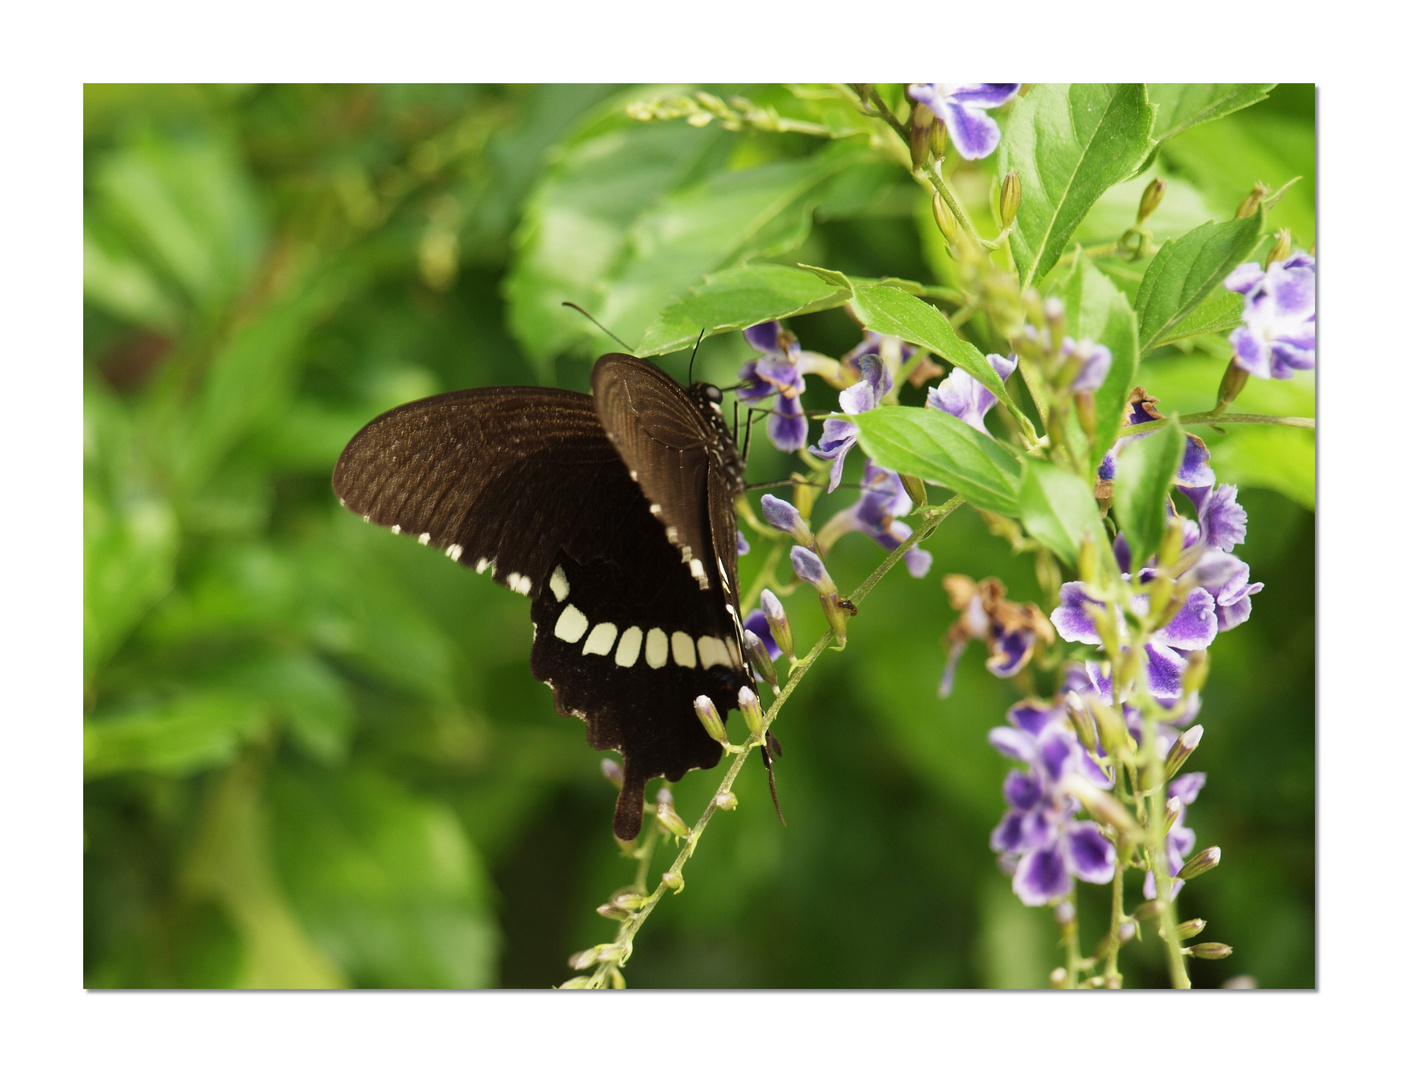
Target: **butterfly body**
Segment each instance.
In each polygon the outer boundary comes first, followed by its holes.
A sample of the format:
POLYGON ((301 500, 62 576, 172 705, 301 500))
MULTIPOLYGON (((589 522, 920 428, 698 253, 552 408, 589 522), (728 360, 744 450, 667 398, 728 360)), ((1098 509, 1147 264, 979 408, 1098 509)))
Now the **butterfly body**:
POLYGON ((743 465, 718 407, 718 390, 701 383, 685 390, 656 367, 624 354, 607 354, 594 367, 591 396, 553 388, 503 387, 454 392, 403 405, 373 420, 348 444, 334 471, 333 487, 346 506, 366 519, 409 535, 529 598, 534 628, 531 673, 552 688, 557 711, 585 719, 590 746, 622 753, 624 781, 613 824, 617 836, 630 840, 641 827, 645 781, 715 766, 722 752, 693 712, 693 698, 706 693, 726 716, 742 686, 754 685, 742 655, 737 603, 735 496, 741 491, 743 465))

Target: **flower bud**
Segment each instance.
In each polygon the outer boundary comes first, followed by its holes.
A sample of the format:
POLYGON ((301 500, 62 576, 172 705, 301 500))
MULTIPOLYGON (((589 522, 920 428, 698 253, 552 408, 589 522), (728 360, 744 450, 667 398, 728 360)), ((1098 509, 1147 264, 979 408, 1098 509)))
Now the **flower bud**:
POLYGON ((1002 182, 999 201, 999 211, 1002 227, 1009 227, 1014 221, 1020 205, 1021 197, 1021 184, 1019 176, 1014 169, 1007 173, 1002 182))
POLYGON ((835 593, 837 589, 820 557, 808 548, 797 545, 792 548, 791 559, 795 573, 802 580, 816 588, 820 593, 835 593))
POLYGON ((1081 580, 1088 583, 1099 581, 1099 551, 1096 543, 1090 536, 1085 536, 1081 541, 1078 556, 1078 569, 1081 580))
POLYGON ((707 695, 699 695, 694 701, 695 712, 710 736, 716 741, 725 746, 729 744, 724 722, 712 700, 707 695))
POLYGON ((1049 976, 1050 988, 1057 989, 1067 988, 1069 984, 1069 977, 1067 969, 1063 967, 1057 967, 1051 971, 1049 976))
POLYGON ((905 491, 912 501, 915 507, 920 507, 927 504, 927 495, 925 486, 921 478, 908 474, 899 474, 899 478, 905 491))
POLYGON ((718 792, 714 800, 716 807, 720 810, 728 811, 736 809, 738 803, 738 799, 734 792, 730 791, 718 792))
POLYGON ((656 819, 663 828, 676 837, 685 838, 689 835, 690 830, 687 824, 682 820, 674 809, 671 798, 667 801, 661 798, 656 802, 656 819))
POLYGON ((1165 906, 1159 898, 1142 903, 1134 910, 1131 917, 1137 921, 1146 921, 1152 919, 1159 918, 1165 906))
POLYGON ((559 985, 557 988, 566 990, 575 989, 585 989, 589 987, 590 979, 586 976, 577 976, 559 985))
POLYGON ((744 655, 756 676, 770 685, 775 693, 779 693, 779 683, 767 647, 758 636, 750 630, 743 630, 743 649, 744 655))
POLYGON ((1203 850, 1188 860, 1176 878, 1185 882, 1194 878, 1217 867, 1221 857, 1221 849, 1217 845, 1203 850))
POLYGON ((1074 726, 1076 735, 1083 747, 1090 752, 1097 752, 1098 744, 1091 714, 1082 698, 1072 695, 1067 701, 1067 714, 1074 726))
POLYGON ((608 902, 597 907, 597 913, 601 916, 619 921, 624 921, 630 919, 634 913, 612 902, 608 902))
POLYGON ((791 660, 795 659, 793 636, 784 608, 775 595, 769 589, 763 589, 760 595, 760 603, 763 614, 772 633, 773 639, 779 649, 791 660))
POLYGON ((933 155, 938 161, 942 160, 945 151, 947 136, 945 122, 939 117, 932 128, 931 143, 931 148, 933 155))
POLYGON ((1188 665, 1183 674, 1183 694, 1189 695, 1200 691, 1204 686, 1209 673, 1210 662, 1208 653, 1204 650, 1197 650, 1190 653, 1188 657, 1188 665))
POLYGON ((1116 830, 1119 834, 1130 835, 1138 831, 1136 824, 1122 803, 1108 792, 1096 787, 1081 775, 1070 774, 1061 781, 1061 785, 1082 804, 1092 817, 1116 830))
POLYGON ((598 956, 598 947, 581 951, 571 955, 568 959, 569 966, 576 970, 584 970, 594 966, 597 962, 598 956))
POLYGON ((1056 906, 1054 912, 1054 919, 1058 928, 1063 932, 1075 925, 1077 916, 1074 906, 1067 900, 1062 900, 1056 906))
POLYGON ((1183 807, 1180 797, 1174 796, 1166 801, 1163 826, 1163 836, 1167 835, 1180 817, 1183 807))
POLYGON ((1198 724, 1181 733, 1169 751, 1164 763, 1164 778, 1169 781, 1179 771, 1199 745, 1204 731, 1203 726, 1198 724))
POLYGON ((1255 187, 1247 197, 1241 203, 1235 215, 1237 219, 1243 219, 1252 216, 1256 211, 1265 197, 1270 193, 1268 187, 1261 183, 1256 183, 1255 187))
POLYGON ((670 870, 664 872, 661 876, 661 882, 676 893, 682 892, 685 883, 682 875, 675 871, 670 870))
POLYGON ((926 163, 932 144, 932 136, 936 121, 936 116, 926 104, 914 103, 909 126, 909 146, 912 165, 915 170, 922 169, 926 163))
POLYGON ((1093 439, 1096 433, 1097 425, 1097 415, 1093 390, 1077 390, 1074 395, 1074 400, 1077 416, 1081 427, 1088 438, 1093 439))
POLYGON ((1266 270, 1273 263, 1282 261, 1287 258, 1291 250, 1291 231, 1285 227, 1275 234, 1275 241, 1266 257, 1265 264, 1266 270))
POLYGON ((1164 179, 1156 178, 1145 189, 1140 202, 1137 219, 1137 223, 1141 225, 1156 209, 1160 204, 1166 192, 1167 184, 1164 179))
POLYGON ((1087 698, 1086 701, 1093 714, 1102 745, 1108 753, 1113 754, 1131 747, 1131 742, 1121 709, 1116 709, 1095 698, 1087 698))
POLYGON ((958 227, 954 215, 943 199, 940 192, 934 191, 932 199, 932 206, 935 222, 945 238, 950 245, 957 245, 958 227))
POLYGON ((1192 946, 1186 951, 1194 958, 1209 960, 1219 960, 1228 958, 1233 952, 1231 945, 1215 942, 1207 942, 1192 946))
POLYGON ((1193 918, 1179 923, 1175 929, 1178 940, 1185 940, 1199 935, 1205 928, 1207 920, 1200 918, 1193 918))
POLYGON ((1217 416, 1228 408, 1239 395, 1249 378, 1249 372, 1238 365, 1236 358, 1232 357, 1223 376, 1218 390, 1217 401, 1212 414, 1217 416))
POLYGON ((612 758, 604 758, 601 762, 601 771, 606 780, 619 789, 623 788, 623 772, 620 765, 612 758))
POLYGON ((738 690, 738 706, 750 731, 755 735, 760 735, 763 729, 764 716, 755 692, 749 687, 744 686, 738 690))
POLYGON ((807 548, 813 547, 815 540, 813 534, 796 507, 786 501, 765 493, 761 499, 761 506, 764 518, 775 528, 787 533, 799 544, 807 548))

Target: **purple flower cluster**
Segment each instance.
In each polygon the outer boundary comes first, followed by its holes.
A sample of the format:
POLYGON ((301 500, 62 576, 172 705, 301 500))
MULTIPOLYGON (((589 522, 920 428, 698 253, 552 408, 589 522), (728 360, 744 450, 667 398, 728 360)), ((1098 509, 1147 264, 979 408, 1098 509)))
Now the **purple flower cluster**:
POLYGON ((1226 288, 1244 295, 1243 325, 1230 334, 1236 364, 1250 374, 1267 378, 1288 379, 1297 371, 1314 369, 1316 359, 1316 264, 1313 256, 1300 252, 1263 270, 1257 263, 1246 263, 1235 269, 1224 282, 1226 288))
POLYGON ((779 322, 771 321, 744 330, 744 338, 763 355, 744 364, 739 374, 742 385, 737 392, 738 399, 749 403, 763 401, 775 395, 776 402, 767 421, 767 435, 782 452, 799 451, 806 443, 808 426, 799 397, 805 390, 805 381, 800 369, 801 351, 795 335, 782 329, 779 322))
MULTIPOLYGON (((877 355, 866 355, 858 359, 860 380, 840 393, 839 402, 842 411, 849 415, 856 415, 874 409, 893 388, 893 379, 887 367, 877 355)), ((832 460, 829 491, 833 492, 840 482, 846 455, 858 441, 858 427, 851 421, 840 418, 832 418, 824 421, 821 441, 811 450, 816 456, 832 460)))
POLYGON ((1116 856, 1114 845, 1093 821, 1075 818, 1081 805, 1076 793, 1081 786, 1108 791, 1114 782, 1079 743, 1065 707, 1065 695, 1052 705, 1028 699, 1012 707, 1007 714, 1008 726, 991 730, 989 740, 1000 753, 1023 763, 1026 769, 1009 772, 1002 790, 1009 808, 991 836, 991 849, 999 853, 1001 867, 1013 875, 1013 890, 1027 906, 1046 905, 1070 894, 1075 879, 1104 884, 1113 878, 1116 856))
MULTIPOLYGON (((1249 566, 1231 551, 1245 540, 1247 517, 1238 502, 1236 485, 1216 484, 1208 450, 1199 438, 1188 435, 1184 455, 1174 480, 1196 513, 1196 520, 1179 519, 1169 504, 1169 520, 1180 520, 1184 545, 1177 563, 1176 580, 1185 590, 1183 604, 1170 621, 1157 631, 1145 647, 1150 688, 1157 699, 1169 705, 1180 699, 1188 653, 1207 648, 1219 632, 1234 628, 1249 618, 1252 596, 1262 590, 1262 583, 1251 583, 1249 566)), ((1091 609, 1104 607, 1081 581, 1065 583, 1051 620, 1065 641, 1102 646, 1091 609)), ((1141 423, 1161 418, 1152 399, 1138 387, 1130 399, 1128 423, 1141 423)), ((1107 497, 1116 478, 1116 455, 1138 435, 1119 440, 1100 468, 1099 496, 1107 497)), ((1128 545, 1120 532, 1113 547, 1125 580, 1133 580, 1128 545)), ((1146 613, 1147 596, 1133 595, 1131 613, 1140 617, 1146 613)), ((1153 563, 1138 569, 1139 583, 1151 579, 1153 563)))
POLYGON ((965 160, 975 160, 989 156, 999 143, 1000 131, 995 122, 985 114, 985 110, 998 107, 1013 99, 1021 84, 909 84, 907 93, 911 99, 927 106, 946 127, 953 146, 965 160))

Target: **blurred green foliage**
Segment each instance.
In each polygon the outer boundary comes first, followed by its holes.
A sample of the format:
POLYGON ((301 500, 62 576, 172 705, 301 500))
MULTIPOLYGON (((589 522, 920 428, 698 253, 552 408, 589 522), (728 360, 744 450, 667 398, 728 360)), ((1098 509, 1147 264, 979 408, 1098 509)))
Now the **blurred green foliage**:
MULTIPOLYGON (((576 720, 559 717, 526 666, 531 633, 524 600, 338 508, 328 481, 341 446, 372 415, 417 396, 468 386, 547 381, 583 390, 603 337, 559 303, 575 299, 630 341, 709 273, 768 258, 949 285, 956 280, 920 191, 864 142, 629 120, 625 105, 666 91, 580 86, 86 87, 84 126, 84 410, 85 984, 92 987, 258 986, 543 987, 567 978, 566 956, 613 933, 593 909, 633 875, 609 833, 613 796, 576 720)), ((1016 600, 1041 600, 1032 565, 965 507, 930 542, 936 570, 921 582, 890 577, 867 602, 844 654, 825 657, 786 707, 778 784, 789 827, 777 823, 759 766, 740 779, 741 810, 711 828, 689 869, 687 892, 664 901, 642 934, 628 971, 632 986, 881 987, 1041 985, 1059 959, 1047 913, 1022 908, 987 849, 1006 766, 985 740, 1019 692, 965 656, 950 700, 935 698, 949 611, 941 575, 1001 576, 1016 600)), ((1198 985, 1247 972, 1266 987, 1315 984, 1315 581, 1312 433, 1240 428, 1208 436, 1219 478, 1240 483, 1251 526, 1243 554, 1264 586, 1251 621, 1216 642, 1196 764, 1211 776, 1190 817, 1201 843, 1223 846, 1223 866, 1187 889, 1188 907, 1237 952, 1218 966, 1192 961, 1198 985)), ((1170 185, 1152 226, 1171 235, 1231 214, 1252 185, 1302 177, 1266 219, 1313 243, 1313 88, 1286 86, 1256 105, 1171 138, 1152 166, 1170 185)), ((1160 347, 1137 375, 1168 411, 1208 408, 1227 355, 1214 337, 1160 347)), ((1091 245, 1122 233, 1147 177, 1110 190, 1074 236, 1091 245)), ((839 356, 859 341, 856 324, 834 309, 791 320, 805 347, 839 356)), ((757 86, 748 95, 786 115, 844 130, 833 97, 757 86)), ((1313 415, 1313 380, 1251 384, 1237 409, 1313 415)), ((698 356, 702 376, 726 385, 748 350, 733 333, 709 341, 698 356)), ((869 572, 880 552, 857 535, 841 542, 828 561, 842 588, 869 572)), ((957 168, 951 180, 989 235, 990 162, 957 168)), ((1148 941, 1131 947, 1129 983, 1164 985, 1160 949, 1148 941)), ((702 809, 716 778, 695 772, 675 787, 685 819, 702 809)), ((815 639, 823 621, 799 596, 791 605, 799 642, 815 639)), ((785 460, 759 446, 749 467, 754 481, 784 476, 785 460)), ((1132 302, 1138 283, 1115 258, 1096 262, 1132 302)))

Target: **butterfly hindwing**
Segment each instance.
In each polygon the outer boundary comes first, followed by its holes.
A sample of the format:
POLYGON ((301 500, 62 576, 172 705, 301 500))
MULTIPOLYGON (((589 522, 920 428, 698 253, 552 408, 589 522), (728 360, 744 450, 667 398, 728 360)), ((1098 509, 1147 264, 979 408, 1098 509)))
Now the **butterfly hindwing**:
MULTIPOLYGON (((732 499, 736 471, 724 470, 707 414, 669 376, 633 357, 613 354, 598 361, 594 378, 597 399, 563 390, 509 387, 462 391, 410 403, 374 419, 348 445, 337 464, 332 485, 346 507, 374 521, 444 550, 450 557, 533 599, 532 674, 552 688, 557 711, 585 719, 591 747, 621 752, 625 780, 615 814, 615 833, 628 840, 640 831, 646 780, 716 765, 721 750, 699 723, 691 703, 700 693, 711 696, 724 716, 750 678, 741 654, 736 607, 736 530, 732 499)), ((731 438, 722 434, 734 462, 731 438)))

